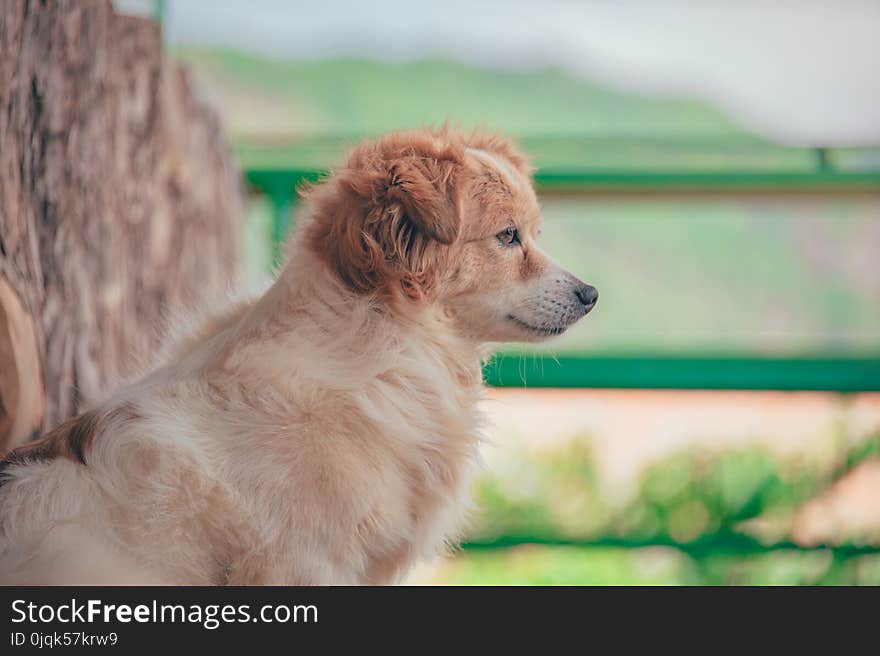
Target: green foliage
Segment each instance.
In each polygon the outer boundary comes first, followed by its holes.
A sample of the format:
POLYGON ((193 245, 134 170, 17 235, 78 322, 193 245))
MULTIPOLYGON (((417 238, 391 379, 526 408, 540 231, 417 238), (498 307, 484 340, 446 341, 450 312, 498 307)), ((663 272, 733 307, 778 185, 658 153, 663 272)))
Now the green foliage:
POLYGON ((477 486, 477 501, 482 511, 470 537, 469 547, 443 579, 452 582, 540 583, 612 583, 807 584, 880 583, 880 554, 849 547, 846 542, 859 536, 840 536, 840 543, 814 549, 800 549, 786 534, 769 537, 754 528, 757 519, 788 527, 796 510, 866 459, 880 457, 880 433, 863 442, 840 449, 830 458, 779 458, 758 447, 724 451, 688 450, 659 460, 644 470, 633 498, 621 504, 609 503, 599 488, 588 440, 577 440, 553 453, 530 457, 527 468, 504 467, 501 474, 483 479, 477 486), (526 549, 515 545, 533 543, 526 549))
POLYGON ((486 477, 477 483, 476 499, 480 507, 486 509, 473 535, 486 538, 535 532, 563 535, 569 537, 597 534, 607 529, 610 510, 603 502, 594 470, 591 448, 587 441, 576 440, 552 457, 529 460, 521 469, 501 478, 486 477))
POLYGON ((628 529, 646 537, 661 537, 676 542, 690 542, 709 535, 736 532, 738 523, 772 512, 788 511, 817 491, 825 480, 814 471, 802 476, 794 476, 762 450, 743 449, 718 454, 702 453, 686 453, 673 456, 654 465, 644 473, 639 496, 626 510, 627 517, 650 518, 640 522, 636 520, 627 524, 628 529))

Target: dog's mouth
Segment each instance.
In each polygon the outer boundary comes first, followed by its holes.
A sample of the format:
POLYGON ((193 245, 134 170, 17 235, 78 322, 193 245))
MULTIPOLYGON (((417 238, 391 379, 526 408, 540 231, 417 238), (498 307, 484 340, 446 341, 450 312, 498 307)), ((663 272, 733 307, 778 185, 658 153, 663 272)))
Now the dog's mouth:
POLYGON ((509 313, 505 318, 519 327, 535 335, 547 337, 559 335, 566 331, 569 325, 543 326, 535 326, 524 321, 509 313))

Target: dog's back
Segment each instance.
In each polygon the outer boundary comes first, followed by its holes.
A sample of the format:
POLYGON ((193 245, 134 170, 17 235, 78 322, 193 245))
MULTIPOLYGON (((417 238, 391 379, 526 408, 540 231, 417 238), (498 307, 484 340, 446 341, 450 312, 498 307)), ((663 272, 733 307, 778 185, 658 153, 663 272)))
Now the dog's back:
POLYGON ((229 494, 212 476, 194 443, 179 439, 186 432, 185 413, 168 412, 158 400, 177 373, 174 366, 236 323, 248 306, 242 302, 198 324, 194 331, 167 345, 166 358, 169 363, 143 380, 124 388, 106 402, 60 424, 37 439, 13 450, 0 461, 0 584, 143 584, 180 582, 207 584, 226 582, 227 573, 212 550, 223 549, 229 535, 213 529, 219 521, 229 523, 228 512, 215 518, 210 515, 229 494), (182 561, 177 559, 173 550, 190 551, 182 561), (200 538, 185 539, 194 533, 200 538))

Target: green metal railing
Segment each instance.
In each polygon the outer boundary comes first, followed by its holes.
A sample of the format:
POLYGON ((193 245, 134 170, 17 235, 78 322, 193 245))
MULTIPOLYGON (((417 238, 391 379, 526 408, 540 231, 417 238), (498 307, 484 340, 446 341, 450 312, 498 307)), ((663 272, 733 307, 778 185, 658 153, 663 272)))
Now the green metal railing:
MULTIPOLYGON (((584 355, 544 358, 507 352, 486 365, 485 374, 488 383, 495 386, 781 390, 811 390, 845 392, 880 391, 880 354, 868 357, 795 356, 789 357, 767 357, 747 354, 721 357, 713 354, 699 356, 609 355, 584 355)), ((880 170, 842 170, 832 167, 830 154, 824 149, 804 150, 804 161, 814 161, 814 167, 792 170, 742 170, 722 171, 682 170, 666 171, 644 170, 608 171, 592 169, 541 168, 535 175, 536 186, 541 194, 567 193, 572 194, 721 194, 732 195, 748 193, 783 194, 880 194, 880 170)), ((272 242, 278 259, 281 243, 289 229, 296 198, 296 188, 304 182, 317 180, 325 171, 317 168, 274 166, 246 166, 246 180, 251 188, 267 196, 272 206, 272 242)))
POLYGON ((666 538, 641 539, 626 537, 603 536, 592 539, 570 539, 529 534, 504 535, 496 538, 470 540, 462 544, 463 548, 471 551, 505 549, 525 545, 533 545, 551 547, 612 548, 635 549, 660 547, 674 549, 699 561, 708 557, 721 555, 745 557, 779 551, 814 552, 829 552, 840 558, 849 558, 880 554, 880 546, 872 544, 839 544, 821 543, 806 545, 787 540, 767 543, 749 535, 740 533, 729 533, 717 535, 711 535, 687 542, 681 542, 666 538))
POLYGON ((880 358, 801 356, 796 357, 728 356, 707 355, 703 356, 595 355, 545 357, 502 353, 491 360, 483 371, 488 384, 502 387, 605 388, 679 389, 822 391, 846 392, 880 391, 880 358))

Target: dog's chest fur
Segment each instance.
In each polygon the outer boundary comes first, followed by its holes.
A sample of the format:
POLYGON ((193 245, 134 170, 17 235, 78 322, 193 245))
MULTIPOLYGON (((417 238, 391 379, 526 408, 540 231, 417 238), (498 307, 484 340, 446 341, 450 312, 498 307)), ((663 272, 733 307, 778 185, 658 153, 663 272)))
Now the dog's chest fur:
POLYGON ((263 346, 233 360, 233 369, 217 376, 212 384, 224 400, 215 412, 230 413, 228 424, 255 428, 221 434, 218 467, 225 479, 233 482, 233 495, 261 537, 260 551, 276 564, 268 575, 258 568, 244 572, 242 583, 388 583, 399 579, 415 560, 432 556, 453 537, 466 504, 468 482, 476 461, 482 420, 478 405, 482 389, 478 353, 420 335, 407 337, 388 333, 388 327, 379 335, 385 347, 364 357, 352 356, 375 342, 361 334, 349 355, 338 343, 323 354, 320 344, 305 348, 309 336, 305 328, 276 354, 263 346), (286 376, 267 375, 282 359, 294 363, 286 376), (349 375, 336 376, 336 368, 349 375))

